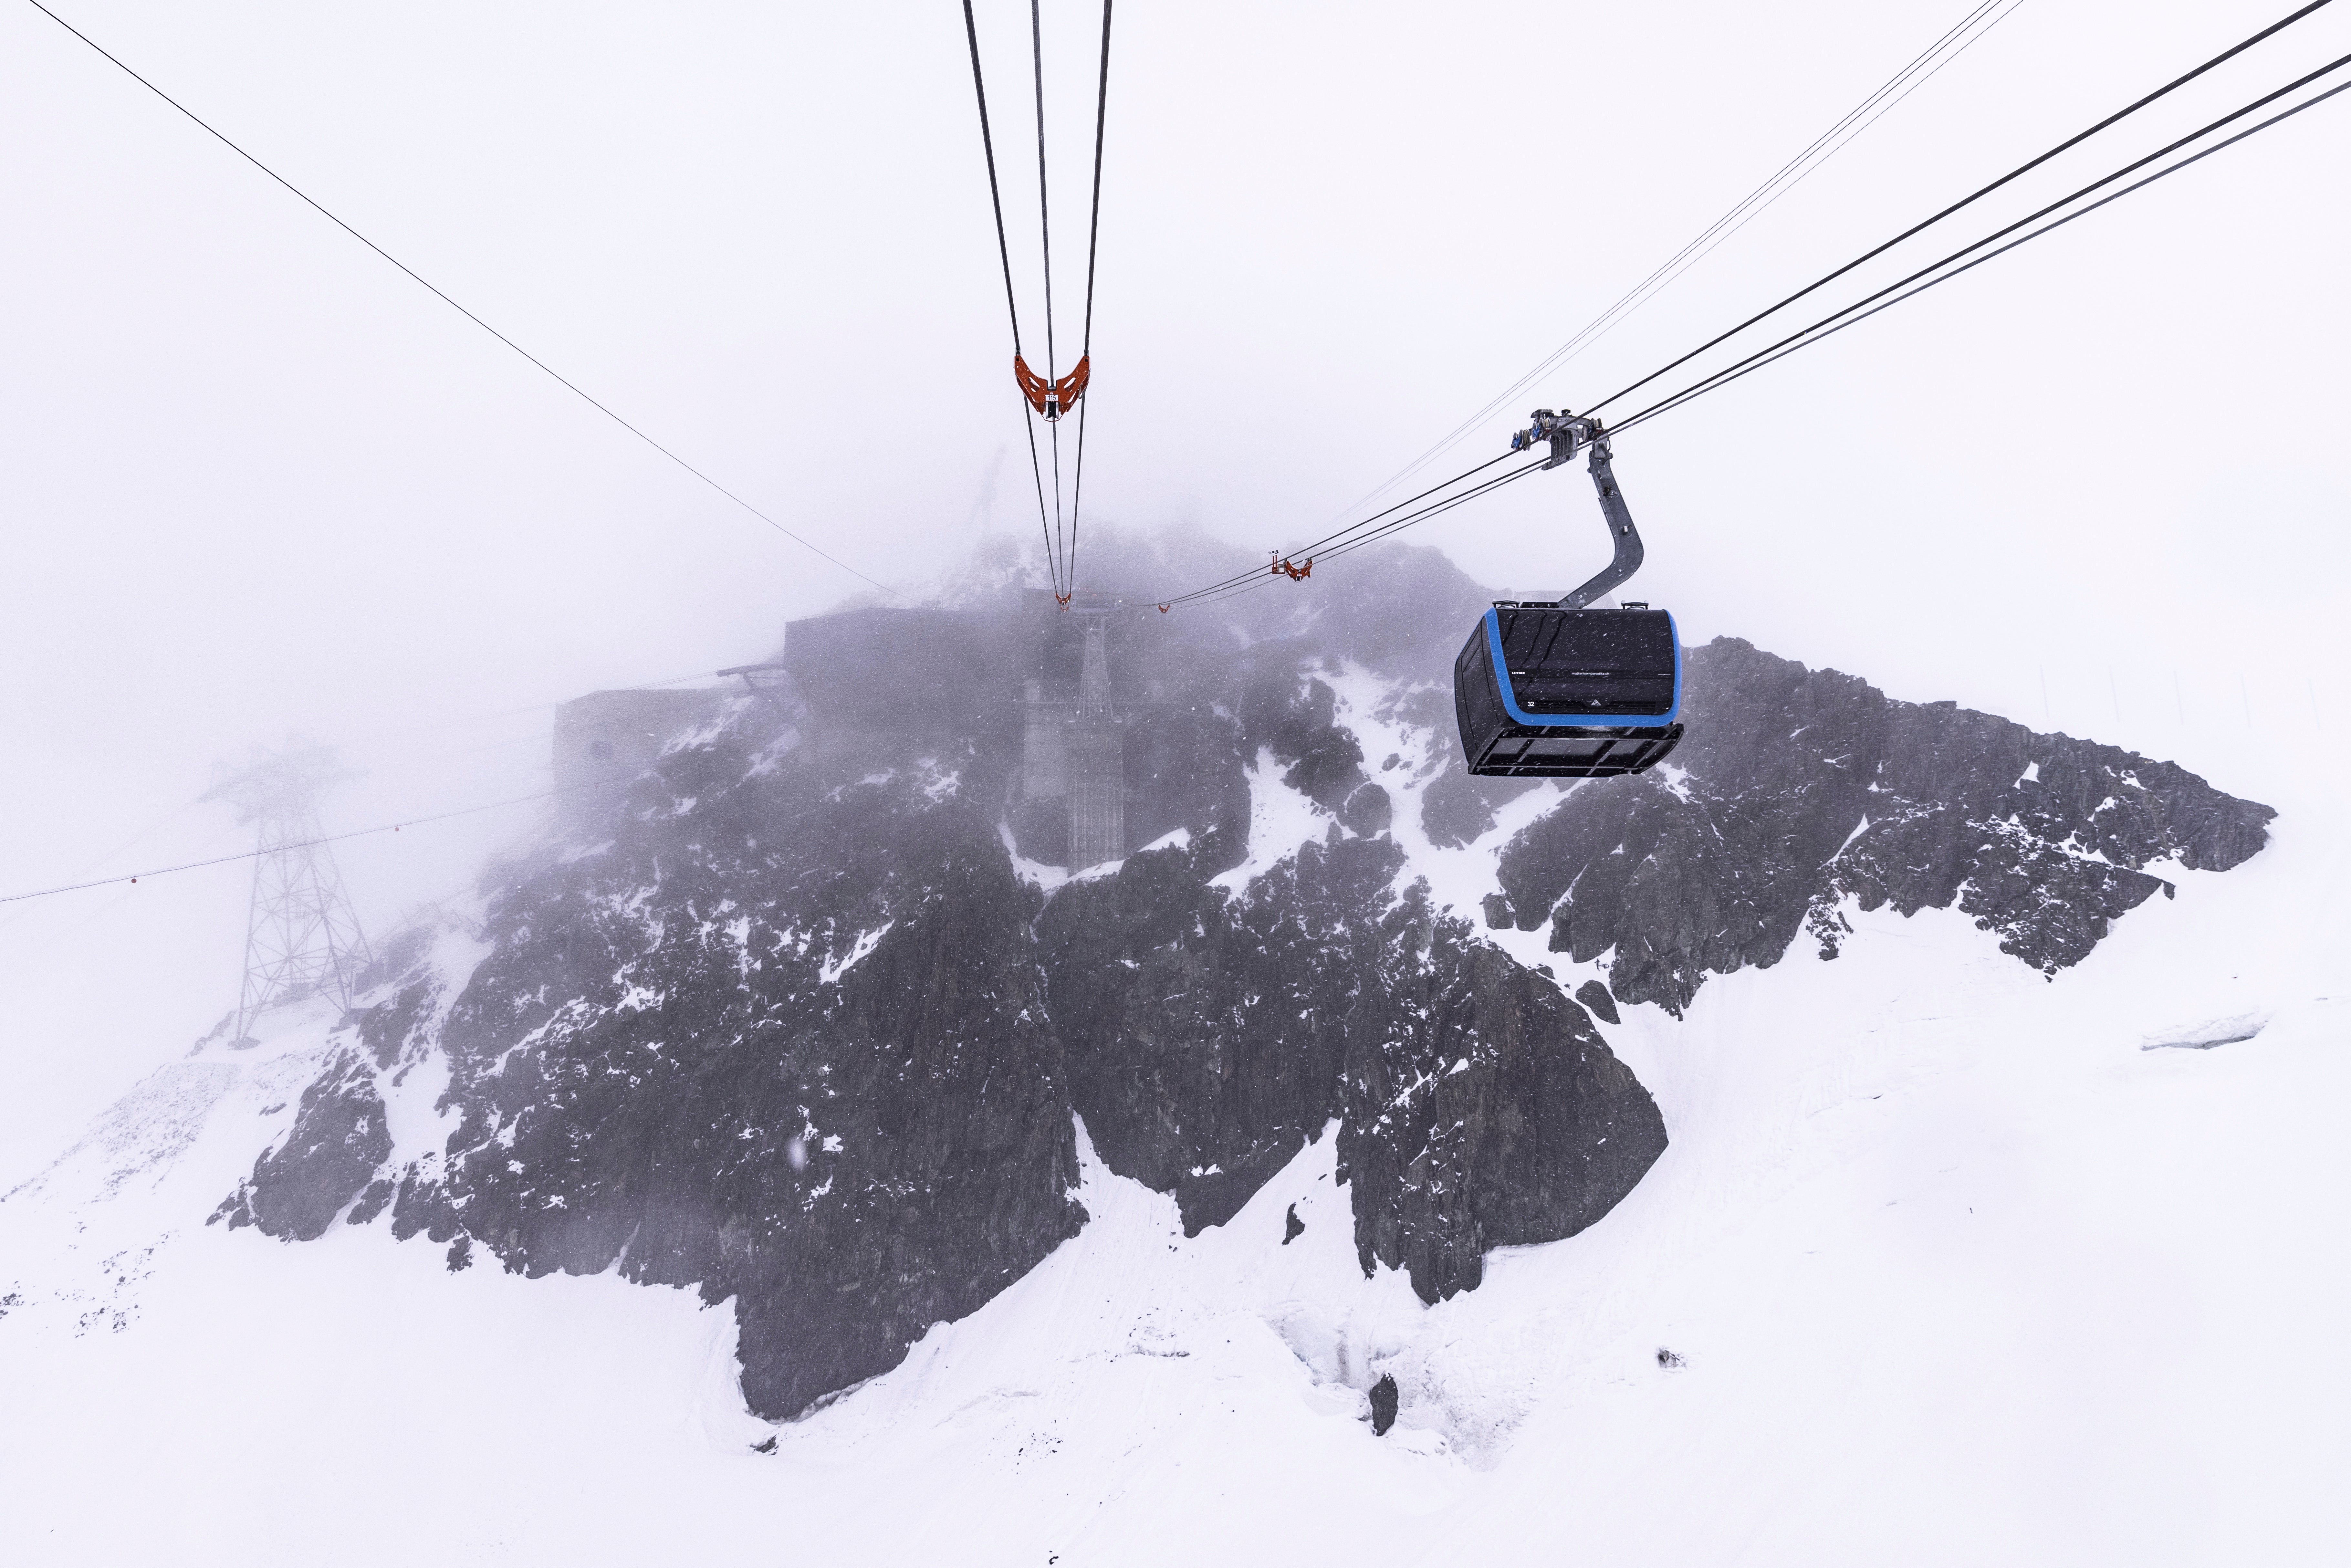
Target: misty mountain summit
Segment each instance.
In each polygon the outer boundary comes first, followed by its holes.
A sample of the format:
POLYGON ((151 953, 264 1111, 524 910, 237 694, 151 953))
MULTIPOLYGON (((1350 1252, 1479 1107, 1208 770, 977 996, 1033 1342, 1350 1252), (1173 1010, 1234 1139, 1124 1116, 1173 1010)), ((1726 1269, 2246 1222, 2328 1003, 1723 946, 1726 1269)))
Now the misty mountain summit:
POLYGON ((1089 1224, 1076 1194, 1081 1155, 1174 1199, 1187 1236, 1223 1225, 1309 1147, 1332 1139, 1362 1270, 1400 1270, 1425 1303, 1479 1289, 1492 1250, 1573 1237, 1624 1200, 1667 1148, 1670 1128, 1604 1031, 1643 1005, 1678 1019, 1713 977, 1841 950, 1855 911, 1956 909, 2015 963, 2053 976, 2083 960, 2178 867, 2226 871, 2262 850, 2272 814, 2169 765, 1954 706, 1909 704, 1726 637, 1688 652, 1686 738, 1666 767, 1580 784, 1468 777, 1452 722, 1448 667, 1459 628, 1489 597, 1431 551, 1399 550, 1353 594, 1169 617, 975 581, 941 606, 845 612, 788 630, 788 685, 720 702, 686 698, 657 747, 630 740, 630 775, 572 807, 547 841, 488 870, 476 912, 387 940, 287 1122, 214 1218, 297 1240, 376 1220, 528 1275, 608 1270, 735 1301, 744 1395, 758 1414, 786 1418, 894 1366, 935 1322, 968 1316, 1089 1224), (435 1135, 398 1148, 391 1128, 423 1121, 435 1135))
POLYGON ((0 897, 8 1062, 0 1141, 0 1564, 729 1563, 1075 1568, 1345 1563, 2295 1564, 2346 1557, 2325 1474, 2351 1468, 2351 789, 2346 394, 2351 5, 1617 6, 103 6, 36 0, 0 56, 9 222, 7 734, 17 741, 0 897))

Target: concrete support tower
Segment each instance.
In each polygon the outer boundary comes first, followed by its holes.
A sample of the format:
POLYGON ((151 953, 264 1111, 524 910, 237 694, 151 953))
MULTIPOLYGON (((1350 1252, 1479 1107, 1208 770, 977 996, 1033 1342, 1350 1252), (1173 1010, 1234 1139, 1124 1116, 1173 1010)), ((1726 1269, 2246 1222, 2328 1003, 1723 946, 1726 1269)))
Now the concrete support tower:
POLYGON ((1064 738, 1069 706, 1044 697, 1040 680, 1030 678, 1024 682, 1024 733, 1022 795, 1023 800, 1064 799, 1067 793, 1067 756, 1064 738))
POLYGON ((221 780, 201 799, 227 800, 238 812, 240 821, 257 824, 258 840, 250 905, 245 967, 232 1043, 246 1043, 249 1028, 262 1010, 321 992, 349 1007, 355 977, 371 956, 319 822, 317 799, 326 785, 349 776, 327 748, 312 747, 287 752, 221 780))
POLYGON ((1073 871, 1123 857, 1126 852, 1123 815, 1124 789, 1123 731, 1112 706, 1102 616, 1089 616, 1078 699, 1064 735, 1069 815, 1069 865, 1073 871))

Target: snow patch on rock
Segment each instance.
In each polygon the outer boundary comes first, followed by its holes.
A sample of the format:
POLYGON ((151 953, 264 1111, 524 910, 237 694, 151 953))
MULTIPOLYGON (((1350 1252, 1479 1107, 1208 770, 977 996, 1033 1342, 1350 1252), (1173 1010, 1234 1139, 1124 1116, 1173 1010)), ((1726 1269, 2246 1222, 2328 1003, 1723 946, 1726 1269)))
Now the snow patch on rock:
POLYGON ((1324 837, 1336 820, 1312 799, 1285 781, 1283 765, 1277 760, 1270 746, 1261 746, 1248 770, 1251 806, 1247 857, 1242 863, 1213 879, 1210 884, 1236 894, 1244 894, 1250 883, 1296 852, 1307 841, 1324 837))

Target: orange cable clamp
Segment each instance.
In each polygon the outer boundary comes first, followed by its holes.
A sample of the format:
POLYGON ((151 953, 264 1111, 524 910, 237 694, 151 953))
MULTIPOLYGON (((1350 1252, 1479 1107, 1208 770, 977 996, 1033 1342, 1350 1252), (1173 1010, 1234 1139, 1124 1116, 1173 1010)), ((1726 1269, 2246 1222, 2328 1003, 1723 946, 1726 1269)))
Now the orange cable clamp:
POLYGON ((1037 375, 1016 351, 1014 367, 1017 383, 1037 413, 1049 422, 1057 422, 1074 406, 1086 391, 1090 381, 1090 356, 1082 357, 1071 372, 1057 381, 1050 382, 1037 375))

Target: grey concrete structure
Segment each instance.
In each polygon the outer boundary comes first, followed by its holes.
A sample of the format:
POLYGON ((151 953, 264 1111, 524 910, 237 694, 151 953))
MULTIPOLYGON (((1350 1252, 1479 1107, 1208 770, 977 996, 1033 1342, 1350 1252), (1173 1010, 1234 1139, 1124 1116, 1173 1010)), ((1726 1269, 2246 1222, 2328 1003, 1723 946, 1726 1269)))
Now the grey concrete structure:
POLYGON ((725 687, 682 690, 619 689, 590 693, 559 706, 554 722, 552 760, 556 786, 570 805, 596 798, 598 785, 626 782, 651 768, 672 738, 716 719, 730 694, 725 687))
POLYGON ((1084 659, 1078 698, 1062 737, 1067 758, 1069 823, 1069 865, 1075 870, 1122 858, 1125 855, 1123 733, 1112 705, 1102 619, 1097 615, 1087 622, 1084 659))
MULTIPOLYGON (((807 706, 811 751, 829 759, 888 752, 907 737, 982 737, 1021 745, 1008 822, 1026 856, 1077 869, 1122 858, 1126 852, 1125 723, 1117 710, 1108 648, 1120 611, 1113 600, 1081 603, 1068 615, 1040 592, 1013 610, 956 610, 931 606, 855 610, 788 623, 783 663, 807 706)), ((1132 706, 1145 695, 1132 681, 1123 689, 1132 706)))
POLYGON ((1064 798, 1068 792, 1067 753, 1063 737, 1070 705, 1043 697, 1041 682, 1032 677, 1024 683, 1024 727, 1022 798, 1029 800, 1064 798))

